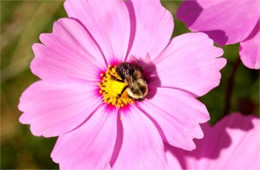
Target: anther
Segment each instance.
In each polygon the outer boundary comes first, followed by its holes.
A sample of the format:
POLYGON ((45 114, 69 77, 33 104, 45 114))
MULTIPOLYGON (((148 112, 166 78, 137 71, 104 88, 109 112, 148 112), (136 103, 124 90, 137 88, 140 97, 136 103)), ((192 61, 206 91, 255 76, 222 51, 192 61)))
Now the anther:
POLYGON ((119 108, 133 103, 133 99, 129 97, 125 89, 126 89, 127 85, 124 81, 122 81, 118 74, 116 72, 116 66, 114 66, 108 65, 107 71, 105 73, 101 73, 100 75, 102 78, 102 80, 98 85, 100 89, 99 92, 103 97, 103 101, 106 103, 111 104, 119 108))

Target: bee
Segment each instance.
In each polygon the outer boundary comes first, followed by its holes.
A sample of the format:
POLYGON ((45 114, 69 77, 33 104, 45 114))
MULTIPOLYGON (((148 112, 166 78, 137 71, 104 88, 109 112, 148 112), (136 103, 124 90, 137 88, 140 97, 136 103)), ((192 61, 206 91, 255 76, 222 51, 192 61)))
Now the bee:
POLYGON ((118 96, 119 99, 126 89, 128 96, 134 99, 139 100, 143 100, 146 96, 148 92, 148 89, 147 82, 144 78, 142 74, 143 70, 139 65, 133 63, 123 62, 116 67, 116 72, 122 80, 118 80, 124 82, 127 84, 122 91, 118 96))

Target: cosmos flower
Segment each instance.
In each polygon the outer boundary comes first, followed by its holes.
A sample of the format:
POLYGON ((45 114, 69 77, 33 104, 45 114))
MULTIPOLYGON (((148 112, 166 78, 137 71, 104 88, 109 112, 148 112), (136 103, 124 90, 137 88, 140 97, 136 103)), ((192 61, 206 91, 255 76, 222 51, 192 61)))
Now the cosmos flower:
POLYGON ((59 164, 61 169, 101 169, 105 168, 126 169, 162 169, 166 164, 166 160, 163 143, 189 150, 195 149, 194 138, 202 138, 203 134, 199 124, 207 121, 209 117, 207 109, 196 97, 202 96, 218 85, 221 77, 220 70, 226 64, 226 60, 220 57, 223 53, 222 49, 215 47, 212 40, 204 33, 190 33, 178 36, 170 40, 174 26, 171 14, 161 5, 159 0, 130 0, 126 1, 120 0, 66 0, 65 5, 69 18, 63 18, 54 23, 53 32, 40 35, 41 44, 37 43, 32 46, 35 56, 31 64, 31 71, 42 80, 31 85, 21 96, 19 108, 23 113, 20 118, 20 122, 30 125, 31 130, 34 135, 48 137, 59 136, 51 156, 54 161, 59 164))
POLYGON ((233 113, 217 123, 213 127, 208 124, 203 124, 202 126, 205 136, 202 140, 196 140, 197 148, 191 152, 184 151, 176 148, 168 147, 167 156, 169 163, 169 169, 207 170, 211 169, 218 170, 224 169, 235 170, 239 169, 244 170, 253 170, 260 169, 260 164, 259 160, 260 152, 260 132, 259 134, 260 126, 260 118, 253 116, 245 116, 239 113, 233 113))
POLYGON ((260 51, 259 47, 260 41, 260 0, 220 0, 216 1, 204 0, 185 0, 180 6, 177 12, 177 17, 185 23, 187 27, 193 31, 202 31, 208 34, 214 41, 220 45, 226 45, 240 43, 240 49, 239 51, 240 57, 245 66, 249 68, 256 69, 260 69, 260 51))

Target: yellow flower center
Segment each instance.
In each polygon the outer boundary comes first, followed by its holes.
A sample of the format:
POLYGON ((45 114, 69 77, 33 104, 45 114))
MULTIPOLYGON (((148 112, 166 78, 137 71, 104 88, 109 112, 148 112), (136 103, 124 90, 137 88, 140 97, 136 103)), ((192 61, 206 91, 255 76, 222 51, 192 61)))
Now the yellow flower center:
POLYGON ((113 105, 119 108, 133 103, 133 99, 129 97, 127 91, 125 90, 124 89, 127 85, 127 83, 123 81, 117 73, 116 72, 116 66, 113 66, 109 65, 107 70, 106 72, 101 74, 102 80, 98 85, 99 85, 100 89, 99 93, 102 94, 103 98, 103 100, 105 103, 113 105), (122 81, 118 81, 118 80, 122 80, 122 81))

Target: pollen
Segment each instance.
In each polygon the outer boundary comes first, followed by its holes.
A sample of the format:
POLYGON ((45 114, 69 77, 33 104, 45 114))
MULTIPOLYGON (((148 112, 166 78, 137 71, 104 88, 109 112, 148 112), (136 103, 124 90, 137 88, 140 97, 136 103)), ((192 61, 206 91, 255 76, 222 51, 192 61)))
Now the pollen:
POLYGON ((127 83, 124 82, 116 72, 116 66, 113 66, 109 65, 107 70, 106 72, 101 74, 100 76, 102 77, 102 81, 98 84, 100 88, 99 93, 102 94, 103 98, 103 101, 108 104, 110 104, 119 108, 122 107, 126 106, 129 104, 133 104, 133 99, 129 97, 126 90, 123 90, 126 88, 127 84, 127 83))

